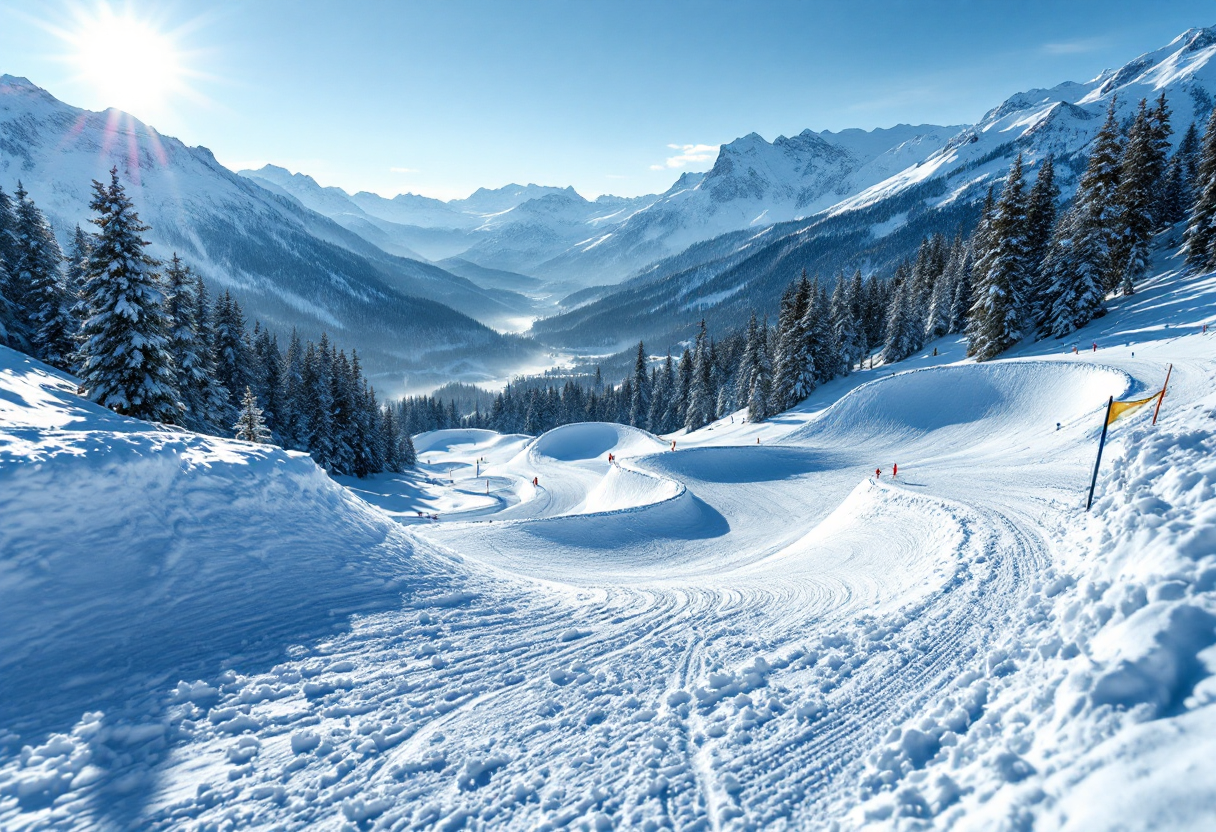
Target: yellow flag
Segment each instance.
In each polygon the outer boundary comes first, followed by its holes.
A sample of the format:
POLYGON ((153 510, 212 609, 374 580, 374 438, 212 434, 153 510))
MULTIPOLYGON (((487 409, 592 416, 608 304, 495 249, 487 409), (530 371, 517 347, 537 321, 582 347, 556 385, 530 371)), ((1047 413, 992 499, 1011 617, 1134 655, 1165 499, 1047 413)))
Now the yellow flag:
POLYGON ((1161 391, 1146 398, 1130 401, 1116 401, 1111 404, 1106 424, 1110 425, 1118 419, 1124 416, 1134 412, 1145 406, 1154 402, 1161 396, 1161 391))

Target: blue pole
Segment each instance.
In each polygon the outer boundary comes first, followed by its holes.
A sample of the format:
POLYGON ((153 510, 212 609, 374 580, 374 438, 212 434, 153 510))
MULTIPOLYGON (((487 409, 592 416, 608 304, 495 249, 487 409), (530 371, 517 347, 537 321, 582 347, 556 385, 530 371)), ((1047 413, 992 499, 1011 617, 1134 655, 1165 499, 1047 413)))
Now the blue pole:
POLYGON ((1105 412, 1104 421, 1098 451, 1087 502, 1086 511, 1091 509, 1096 483, 1109 422, 1110 411, 1113 405, 1113 395, 1108 399, 1108 405, 1105 412))

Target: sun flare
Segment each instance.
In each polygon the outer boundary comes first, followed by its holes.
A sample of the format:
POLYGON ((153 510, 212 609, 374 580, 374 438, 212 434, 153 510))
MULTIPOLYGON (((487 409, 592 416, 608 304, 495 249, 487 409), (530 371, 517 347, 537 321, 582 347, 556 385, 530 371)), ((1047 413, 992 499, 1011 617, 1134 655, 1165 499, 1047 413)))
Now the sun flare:
POLYGON ((135 18, 129 12, 118 14, 106 5, 100 5, 94 14, 80 16, 75 30, 66 36, 74 50, 73 60, 77 63, 82 77, 94 87, 104 104, 146 118, 165 106, 174 94, 182 91, 184 73, 179 50, 172 37, 160 31, 149 22, 135 18))

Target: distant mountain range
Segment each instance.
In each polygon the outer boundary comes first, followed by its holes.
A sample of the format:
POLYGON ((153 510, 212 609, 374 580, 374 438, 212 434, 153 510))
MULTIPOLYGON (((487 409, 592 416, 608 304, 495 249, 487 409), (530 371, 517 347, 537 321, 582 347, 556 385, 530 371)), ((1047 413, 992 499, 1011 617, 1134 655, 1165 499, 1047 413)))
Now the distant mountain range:
POLYGON ((1067 82, 1047 90, 1037 89, 1013 95, 973 125, 958 130, 917 161, 845 196, 813 216, 760 229, 732 232, 694 245, 643 270, 621 286, 589 290, 569 298, 564 313, 536 322, 531 333, 547 343, 600 352, 645 339, 660 347, 688 338, 701 316, 718 326, 738 323, 752 309, 775 310, 782 289, 805 268, 831 282, 839 271, 890 272, 900 260, 913 254, 922 237, 937 230, 949 234, 972 228, 987 187, 1001 182, 1018 152, 1032 168, 1052 153, 1064 199, 1070 196, 1087 161, 1088 149, 1113 98, 1121 123, 1129 123, 1140 101, 1165 94, 1172 112, 1174 146, 1194 121, 1201 131, 1212 110, 1216 82, 1216 29, 1190 29, 1166 45, 1084 83, 1067 82))
POLYGON ((536 362, 540 353, 534 342, 504 336, 490 327, 531 319, 533 301, 505 288, 488 289, 431 264, 393 254, 328 218, 224 168, 206 148, 191 148, 116 110, 94 113, 66 105, 25 79, 0 75, 0 184, 11 193, 20 180, 66 244, 75 225, 89 228, 91 184, 115 165, 147 225, 153 253, 163 258, 176 251, 218 290, 230 289, 254 318, 287 336, 293 327, 314 338, 327 329, 341 344, 359 349, 370 377, 387 393, 439 384, 453 377, 490 379, 508 376, 521 362, 536 362))
POLYGON ((1127 122, 1140 100, 1165 93, 1173 111, 1174 141, 1211 112, 1216 88, 1216 32, 1192 28, 1166 46, 1090 80, 1015 94, 968 127, 900 126, 870 131, 805 132, 769 142, 752 133, 722 146, 711 171, 683 174, 664 194, 587 200, 567 186, 511 185, 446 202, 406 193, 390 199, 320 185, 309 176, 273 166, 234 175, 203 148, 190 148, 119 112, 92 113, 65 105, 24 79, 0 75, 0 185, 11 189, 20 178, 63 236, 88 217, 89 182, 115 163, 129 184, 159 255, 177 250, 218 287, 231 288, 254 316, 282 330, 295 325, 311 335, 325 328, 364 354, 366 364, 390 392, 446 381, 500 379, 516 369, 544 367, 546 347, 602 354, 645 338, 658 351, 685 339, 702 316, 718 327, 739 323, 751 309, 773 310, 784 286, 804 268, 830 281, 838 271, 889 271, 929 233, 970 229, 985 191, 1004 176, 1019 151, 1032 167, 1053 153, 1065 197, 1071 193, 1108 104, 1115 97, 1120 118, 1127 122), (536 316, 529 341, 494 332, 525 329, 536 316))
POLYGON ((553 292, 566 293, 597 283, 618 283, 658 259, 678 253, 690 245, 738 229, 755 228, 810 215, 889 177, 938 150, 960 128, 903 125, 873 131, 846 130, 839 133, 806 131, 793 138, 778 137, 772 144, 753 133, 721 147, 715 166, 707 173, 685 173, 663 194, 626 198, 605 195, 589 202, 570 188, 510 185, 494 190, 480 189, 467 199, 444 202, 406 193, 389 200, 367 192, 349 195, 339 188, 319 186, 311 177, 270 165, 240 174, 293 198, 393 253, 436 260, 457 257, 483 267, 520 273, 543 279, 553 292))

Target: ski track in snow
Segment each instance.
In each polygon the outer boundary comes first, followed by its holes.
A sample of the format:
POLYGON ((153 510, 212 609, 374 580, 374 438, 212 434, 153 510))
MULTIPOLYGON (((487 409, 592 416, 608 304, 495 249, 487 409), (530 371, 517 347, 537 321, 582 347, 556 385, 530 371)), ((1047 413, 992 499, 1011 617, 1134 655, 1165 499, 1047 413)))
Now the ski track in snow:
MULTIPOLYGON (((253 568, 224 574, 217 607, 194 601, 188 583, 151 584, 149 614, 179 614, 165 626, 129 633, 102 598, 79 625, 49 617, 49 629, 0 638, 0 649, 25 642, 26 652, 0 660, 11 687, 0 737, 0 823, 6 828, 455 828, 470 827, 641 829, 828 828, 848 817, 857 825, 886 816, 857 814, 857 805, 894 789, 890 771, 924 768, 940 746, 918 748, 914 720, 952 707, 956 735, 977 722, 1014 664, 1009 638, 1045 617, 1044 586, 1058 578, 1059 527, 1077 521, 1104 399, 1153 386, 1164 360, 1175 361, 1170 408, 1211 392, 1211 343, 1192 336, 1099 353, 925 368, 876 379, 866 374, 836 383, 793 414, 768 425, 725 424, 677 439, 679 451, 630 427, 569 425, 533 441, 471 430, 419 436, 422 472, 405 486, 385 480, 353 485, 379 512, 308 471, 307 459, 145 427, 89 410, 29 367, 7 372, 1 459, 38 457, 39 465, 5 477, 4 507, 33 514, 39 488, 89 502, 88 477, 122 490, 147 477, 149 446, 175 454, 145 491, 150 501, 177 495, 190 508, 147 512, 139 501, 105 529, 159 527, 182 563, 228 569, 244 550, 205 530, 247 531, 251 548, 273 529, 290 530, 253 568), (84 648, 108 659, 57 691, 53 661, 84 648), (213 492, 239 494, 230 504, 194 489, 196 468, 206 468, 213 492), (172 646, 176 626, 227 634, 172 646), (176 653, 148 668, 128 642, 144 638, 149 654, 176 653), (41 408, 59 422, 12 423, 41 408), (414 507, 442 510, 440 522, 418 521, 414 507), (244 581, 261 583, 267 592, 241 592, 244 581), (478 479, 468 463, 487 459, 478 479)), ((57 532, 30 520, 0 535, 5 545, 41 541, 29 561, 8 569, 15 579, 36 581, 84 526, 63 521, 71 513, 45 506, 57 532)), ((168 562, 122 579, 137 599, 139 576, 175 568, 168 562)))

